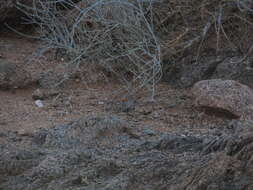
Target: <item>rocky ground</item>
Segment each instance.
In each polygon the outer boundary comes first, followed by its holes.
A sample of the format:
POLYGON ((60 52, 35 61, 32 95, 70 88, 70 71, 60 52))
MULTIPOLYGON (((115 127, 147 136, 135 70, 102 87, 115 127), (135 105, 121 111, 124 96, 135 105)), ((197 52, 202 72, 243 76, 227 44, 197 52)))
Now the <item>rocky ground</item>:
POLYGON ((252 135, 253 129, 251 124, 244 122, 232 121, 217 131, 209 131, 205 133, 175 132, 159 132, 147 127, 141 129, 136 127, 132 122, 123 120, 117 116, 98 116, 96 117, 84 117, 67 125, 59 125, 51 129, 42 129, 30 134, 18 134, 14 132, 3 132, 0 137, 6 141, 1 146, 0 178, 1 182, 0 189, 13 189, 17 190, 26 189, 50 190, 65 189, 87 190, 94 189, 109 189, 113 190, 120 189, 136 189, 141 190, 152 189, 229 189, 233 190, 242 189, 253 189, 252 177, 253 178, 252 146, 253 139, 252 135))
MULTIPOLYGON (((251 120, 253 105, 253 95, 252 88, 253 80, 252 63, 248 60, 239 65, 237 61, 228 61, 233 58, 225 58, 219 61, 210 59, 199 67, 195 65, 178 68, 172 68, 179 71, 167 73, 165 78, 173 82, 163 82, 158 85, 156 101, 150 102, 141 91, 134 99, 123 99, 116 94, 117 84, 103 84, 98 83, 88 86, 78 78, 69 81, 65 86, 55 89, 48 89, 43 86, 45 79, 41 74, 49 67, 61 64, 63 60, 56 60, 49 55, 39 59, 32 59, 31 55, 38 46, 38 41, 30 40, 4 33, 0 38, 0 99, 0 190, 79 190, 106 189, 115 190, 119 189, 132 190, 217 190, 253 190, 253 125, 251 120), (197 81, 217 78, 225 79, 198 83, 197 81), (43 107, 38 107, 34 101, 39 100, 43 103, 43 107), (227 82, 227 79, 241 82, 227 82), (233 99, 223 98, 229 95, 233 99), (230 91, 223 90, 229 86, 230 91)), ((233 55, 236 60, 241 60, 239 56, 233 55)))

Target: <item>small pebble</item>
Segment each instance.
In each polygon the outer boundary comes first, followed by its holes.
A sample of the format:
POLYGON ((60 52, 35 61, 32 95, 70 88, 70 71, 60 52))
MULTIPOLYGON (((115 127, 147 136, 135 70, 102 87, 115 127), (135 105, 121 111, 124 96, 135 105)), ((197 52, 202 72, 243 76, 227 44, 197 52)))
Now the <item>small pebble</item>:
POLYGON ((43 102, 41 100, 37 100, 36 99, 35 104, 40 108, 44 107, 43 102))

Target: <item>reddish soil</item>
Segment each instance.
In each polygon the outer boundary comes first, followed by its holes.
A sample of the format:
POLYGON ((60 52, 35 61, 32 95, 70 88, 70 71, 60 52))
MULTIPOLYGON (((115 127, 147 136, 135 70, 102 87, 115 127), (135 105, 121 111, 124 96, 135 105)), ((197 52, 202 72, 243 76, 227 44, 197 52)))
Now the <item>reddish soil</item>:
MULTIPOLYGON (((35 105, 35 101, 32 97, 33 92, 39 87, 34 84, 25 89, 18 89, 6 91, 0 91, 1 104, 0 111, 0 132, 4 130, 12 130, 22 133, 32 132, 39 128, 48 128, 60 124, 68 123, 85 115, 110 114, 116 114, 121 116, 127 120, 133 122, 138 126, 151 125, 154 130, 164 131, 199 130, 197 131, 206 130, 206 127, 202 129, 202 125, 213 127, 220 126, 228 120, 205 114, 194 108, 192 104, 192 100, 187 89, 182 90, 174 89, 164 82, 158 85, 155 102, 149 102, 144 92, 140 92, 137 99, 137 103, 134 111, 126 112, 122 112, 109 106, 111 103, 116 105, 122 100, 113 98, 111 93, 117 91, 117 84, 97 84, 89 85, 89 89, 82 81, 73 81, 59 90, 59 95, 43 101, 44 107, 40 108, 35 105)), ((31 60, 31 56, 35 49, 38 48, 39 42, 32 39, 28 39, 9 34, 0 35, 0 54, 2 58, 13 61, 19 64, 24 64, 24 66, 32 75, 34 79, 38 78, 39 74, 50 67, 61 63, 61 61, 55 61, 52 56, 48 56, 38 59, 31 60)))

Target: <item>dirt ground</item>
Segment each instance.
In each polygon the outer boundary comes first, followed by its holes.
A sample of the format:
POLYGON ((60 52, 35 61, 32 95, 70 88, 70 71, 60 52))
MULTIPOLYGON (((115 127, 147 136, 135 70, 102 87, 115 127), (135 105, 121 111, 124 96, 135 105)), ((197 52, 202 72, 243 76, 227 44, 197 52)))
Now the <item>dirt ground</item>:
MULTIPOLYGON (((87 86, 80 80, 70 82, 67 86, 57 90, 59 95, 50 98, 43 101, 44 107, 40 108, 36 106, 35 101, 31 96, 38 87, 36 84, 32 85, 25 89, 19 89, 0 91, 1 104, 0 111, 0 131, 8 130, 15 131, 22 133, 32 132, 37 129, 42 128, 49 128, 56 125, 70 122, 85 115, 111 114, 118 115, 133 122, 140 127, 150 125, 153 130, 166 131, 182 131, 207 130, 201 127, 204 125, 213 128, 220 126, 228 121, 227 119, 210 115, 194 108, 190 94, 190 89, 175 89, 165 83, 158 84, 155 102, 150 102, 144 92, 140 92, 136 98, 135 109, 130 111, 124 111, 117 109, 117 105, 121 105, 124 101, 111 95, 119 88, 116 84, 95 84, 87 86)), ((42 72, 51 66, 57 64, 61 64, 61 61, 57 61, 51 56, 44 57, 39 59, 31 59, 35 49, 38 48, 39 42, 33 39, 21 37, 17 35, 5 33, 0 36, 0 56, 5 59, 9 60, 18 64, 24 64, 34 79, 42 72)))
POLYGON ((37 82, 43 72, 55 66, 61 66, 65 60, 57 60, 50 54, 38 59, 31 56, 39 46, 39 41, 27 39, 9 34, 0 36, 0 53, 2 58, 14 62, 27 70, 31 75, 32 81, 26 88, 20 89, 14 88, 7 90, 0 90, 0 190, 46 190, 71 190, 106 190, 159 190, 206 189, 237 190, 242 189, 253 190, 252 154, 253 140, 251 123, 232 120, 224 115, 217 116, 194 107, 190 89, 175 89, 167 83, 161 82, 157 87, 155 101, 151 101, 145 91, 141 91, 135 96, 131 98, 126 98, 121 93, 117 93, 120 87, 116 82, 99 82, 93 83, 74 78, 58 89, 43 89, 37 82), (43 107, 39 107, 35 104, 38 98, 42 101, 43 107), (44 94, 40 99, 38 90, 44 94))

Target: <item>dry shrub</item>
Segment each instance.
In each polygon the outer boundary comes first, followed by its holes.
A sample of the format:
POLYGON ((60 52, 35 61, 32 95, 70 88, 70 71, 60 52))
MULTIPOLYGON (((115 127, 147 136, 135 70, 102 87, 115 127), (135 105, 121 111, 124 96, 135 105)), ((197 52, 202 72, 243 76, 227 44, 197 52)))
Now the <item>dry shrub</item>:
POLYGON ((189 62, 194 61, 198 61, 198 59, 207 55, 212 55, 220 56, 231 52, 242 55, 246 57, 250 55, 253 48, 252 44, 253 36, 253 4, 251 0, 138 0, 83 0, 77 3, 72 0, 36 0, 36 6, 31 8, 22 6, 22 10, 25 10, 30 17, 32 22, 37 24, 40 28, 41 40, 45 43, 42 53, 48 50, 56 49, 57 52, 69 60, 68 65, 72 73, 78 70, 85 70, 85 80, 88 80, 88 76, 95 79, 94 75, 101 69, 110 75, 116 76, 123 86, 126 91, 133 93, 146 86, 154 95, 155 84, 161 79, 162 71, 160 58, 161 56, 165 67, 164 70, 172 63, 178 64, 182 58, 190 57, 189 62))
POLYGON ((59 54, 68 60, 68 66, 71 71, 69 76, 82 68, 96 68, 96 72, 99 66, 114 76, 122 83, 125 90, 130 93, 134 93, 143 87, 147 87, 152 93, 153 98, 155 90, 155 85, 161 77, 160 46, 153 29, 153 21, 152 16, 153 9, 152 0, 83 0, 78 3, 71 0, 36 0, 33 7, 29 7, 20 5, 20 9, 24 11, 30 18, 31 22, 39 26, 40 32, 40 38, 45 45, 40 54, 53 49, 59 54))
POLYGON ((225 54, 228 52, 235 52, 240 54, 249 55, 252 49, 253 33, 253 4, 251 0, 171 0, 161 0, 155 4, 154 12, 156 17, 156 29, 160 34, 162 46, 162 56, 165 62, 177 62, 182 58, 189 55, 196 60, 202 56, 209 55, 217 55, 225 54))

